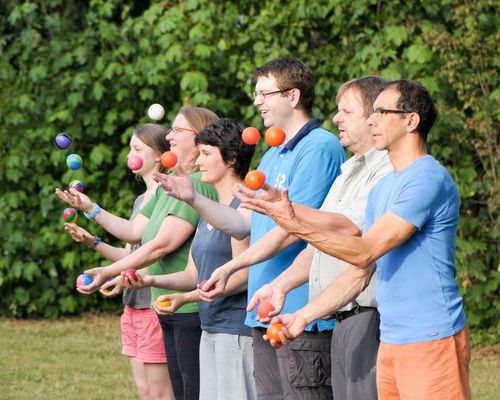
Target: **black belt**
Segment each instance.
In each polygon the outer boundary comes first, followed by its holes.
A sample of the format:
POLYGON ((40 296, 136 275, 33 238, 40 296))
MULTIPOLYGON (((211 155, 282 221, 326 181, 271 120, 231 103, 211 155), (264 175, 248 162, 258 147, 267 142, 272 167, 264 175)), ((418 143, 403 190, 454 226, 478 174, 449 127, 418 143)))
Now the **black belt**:
POLYGON ((365 307, 357 305, 353 309, 346 311, 339 311, 333 314, 333 317, 339 322, 352 316, 363 312, 376 310, 376 308, 370 307, 365 307))

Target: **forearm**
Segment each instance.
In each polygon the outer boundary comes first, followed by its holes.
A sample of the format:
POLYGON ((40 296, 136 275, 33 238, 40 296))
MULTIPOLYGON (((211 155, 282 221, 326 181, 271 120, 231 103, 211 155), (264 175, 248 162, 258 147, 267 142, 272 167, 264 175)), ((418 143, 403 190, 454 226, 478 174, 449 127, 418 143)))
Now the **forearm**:
MULTIPOLYGON (((151 276, 152 280, 151 286, 158 288, 185 292, 192 291, 196 288, 197 278, 193 276, 186 271, 181 271, 174 273, 170 274, 158 275, 151 276)), ((189 300, 192 301, 197 301, 198 297, 196 300, 189 300)))
POLYGON ((254 243, 244 251, 230 261, 224 266, 231 274, 242 269, 262 262, 272 257, 289 246, 300 240, 299 238, 288 233, 279 227, 275 227, 269 232, 254 243))
POLYGON ((347 262, 359 268, 367 268, 376 260, 375 253, 372 248, 363 237, 358 237, 342 235, 328 230, 315 230, 308 226, 304 226, 299 232, 295 233, 296 236, 307 241, 316 248, 327 254, 347 262))
MULTIPOLYGON (((358 227, 352 223, 350 219, 343 215, 343 214, 325 211, 322 211, 299 204, 294 203, 293 206, 295 216, 298 226, 302 227, 306 226, 311 230, 328 230, 345 235, 359 236, 361 233, 358 227)), ((297 232, 289 232, 294 234, 297 232)))
POLYGON ((102 256, 109 260, 114 262, 119 260, 129 255, 130 253, 130 248, 116 247, 112 246, 106 243, 101 241, 100 243, 95 246, 94 250, 102 256))
POLYGON ((306 248, 297 256, 292 264, 277 277, 272 282, 272 284, 282 289, 286 293, 299 286, 309 281, 309 276, 313 255, 313 250, 310 248, 306 248))
POLYGON ((108 232, 117 238, 126 242, 132 243, 139 242, 142 236, 142 232, 138 231, 130 220, 116 216, 103 209, 97 214, 94 220, 96 222, 104 228, 108 232))
POLYGON ((235 238, 240 240, 246 237, 250 234, 250 220, 245 218, 240 212, 233 208, 207 198, 196 192, 193 201, 190 203, 209 224, 227 234, 235 238))
POLYGON ((335 280, 318 296, 297 312, 302 317, 306 320, 308 324, 315 320, 319 319, 332 314, 336 312, 347 304, 355 299, 367 286, 375 270, 375 265, 373 264, 365 269, 360 269, 353 266, 349 268, 335 280))

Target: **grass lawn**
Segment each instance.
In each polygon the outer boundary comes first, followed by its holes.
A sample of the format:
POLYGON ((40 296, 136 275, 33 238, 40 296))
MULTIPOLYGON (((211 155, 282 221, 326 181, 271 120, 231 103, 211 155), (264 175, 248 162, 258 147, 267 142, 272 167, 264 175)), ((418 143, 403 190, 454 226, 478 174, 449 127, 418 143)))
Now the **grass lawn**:
MULTIPOLYGON (((53 320, 22 320, 0 319, 0 399, 5 400, 46 399, 54 400, 133 399, 137 399, 126 358, 120 355, 119 318, 115 316, 89 316, 53 320)), ((471 367, 471 383, 474 400, 489 400, 497 398, 500 388, 500 344, 474 349, 471 367)))

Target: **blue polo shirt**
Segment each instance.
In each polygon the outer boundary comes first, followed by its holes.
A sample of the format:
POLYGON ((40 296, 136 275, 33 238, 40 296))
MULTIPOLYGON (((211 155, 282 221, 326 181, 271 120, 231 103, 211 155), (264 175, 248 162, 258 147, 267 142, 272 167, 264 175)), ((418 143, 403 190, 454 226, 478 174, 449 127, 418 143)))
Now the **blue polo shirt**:
POLYGON ((390 173, 380 180, 370 193, 366 209, 365 230, 369 229, 385 212, 391 212, 415 226, 416 231, 408 240, 388 252, 376 261, 377 267, 376 295, 380 319, 381 341, 393 344, 406 344, 436 340, 452 336, 464 328, 466 321, 462 298, 456 281, 455 254, 456 235, 459 218, 459 196, 457 188, 450 174, 432 156, 424 156, 398 172, 390 173))
MULTIPOLYGON (((340 167, 345 160, 345 152, 336 136, 320 127, 320 119, 312 119, 302 127, 296 135, 285 145, 270 148, 264 155, 258 169, 265 173, 267 183, 279 189, 288 188, 291 201, 317 208, 321 206, 334 180, 341 172, 340 167)), ((295 258, 306 246, 306 242, 301 241, 289 247, 270 259, 255 265, 249 269, 248 290, 248 299, 252 298, 257 289, 273 280, 292 264, 295 258)), ((308 283, 288 292, 282 313, 292 313, 306 305, 308 301, 308 283)), ((265 215, 253 212, 251 223, 251 245, 276 226, 275 222, 265 215)), ((334 320, 317 320, 306 327, 307 331, 316 330, 320 331, 332 329, 334 325, 334 320)), ((256 308, 246 316, 245 324, 251 327, 266 327, 255 319, 256 308)))

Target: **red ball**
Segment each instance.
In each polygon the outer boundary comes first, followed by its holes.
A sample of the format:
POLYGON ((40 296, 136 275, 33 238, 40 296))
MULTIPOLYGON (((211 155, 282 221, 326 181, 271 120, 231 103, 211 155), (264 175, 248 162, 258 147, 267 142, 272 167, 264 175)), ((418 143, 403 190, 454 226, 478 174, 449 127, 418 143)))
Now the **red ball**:
POLYGON ((271 341, 271 339, 281 344, 281 340, 279 336, 279 332, 283 329, 284 325, 280 323, 270 325, 267 329, 266 334, 271 341))
POLYGON ((245 183, 247 187, 253 190, 258 190, 264 187, 266 181, 266 177, 264 173, 261 171, 257 170, 253 170, 253 171, 248 172, 245 178, 245 183))
POLYGON ((248 127, 243 130, 242 134, 242 138, 243 142, 249 145, 254 145, 258 142, 260 138, 260 134, 259 132, 256 128, 252 127, 248 127))
POLYGON ((285 141, 286 137, 286 136, 285 132, 281 128, 274 126, 273 126, 266 131, 265 136, 265 140, 268 145, 274 147, 279 146, 285 141))
POLYGON ((268 318, 270 313, 275 310, 275 307, 270 303, 266 301, 264 301, 260 303, 258 310, 258 316, 260 319, 264 318, 268 318))
MULTIPOLYGON (((204 280, 203 280, 196 286, 200 289, 202 288, 207 281, 206 279, 204 280)), ((214 288, 215 290, 215 284, 214 284, 206 291, 208 292, 213 290, 214 288)))
POLYGON ((169 151, 162 153, 161 160, 161 164, 166 168, 171 168, 175 166, 177 162, 177 157, 174 152, 169 151))
POLYGON ((135 171, 140 169, 143 165, 143 160, 139 155, 133 154, 134 155, 130 155, 127 160, 127 165, 130 170, 135 171))
POLYGON ((127 270, 126 270, 123 276, 124 276, 124 278, 135 281, 137 280, 137 273, 136 269, 132 268, 127 270))

